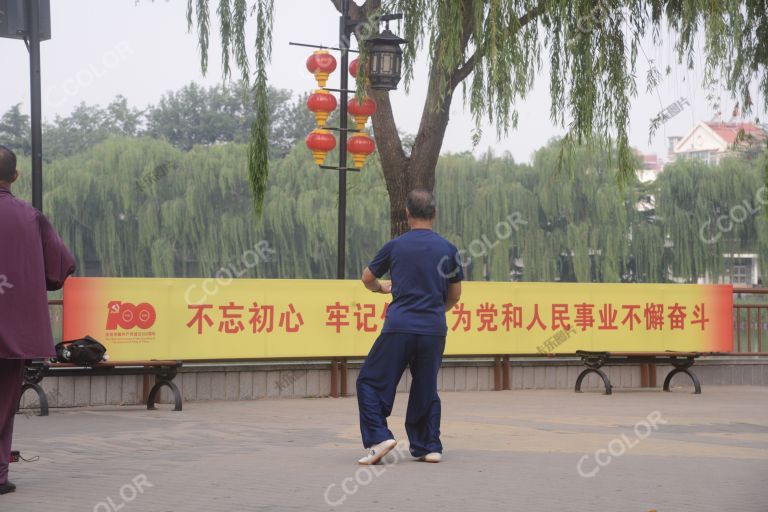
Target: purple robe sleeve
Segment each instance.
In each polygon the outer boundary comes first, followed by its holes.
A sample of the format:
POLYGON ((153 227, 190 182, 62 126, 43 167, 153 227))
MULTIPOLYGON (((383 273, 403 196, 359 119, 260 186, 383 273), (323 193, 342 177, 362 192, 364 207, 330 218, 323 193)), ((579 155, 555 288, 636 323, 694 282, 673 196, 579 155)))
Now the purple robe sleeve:
POLYGON ((75 260, 72 254, 61 239, 53 227, 44 215, 40 214, 38 217, 43 248, 44 263, 46 283, 46 287, 48 291, 58 290, 62 288, 67 277, 75 271, 76 267, 75 260))

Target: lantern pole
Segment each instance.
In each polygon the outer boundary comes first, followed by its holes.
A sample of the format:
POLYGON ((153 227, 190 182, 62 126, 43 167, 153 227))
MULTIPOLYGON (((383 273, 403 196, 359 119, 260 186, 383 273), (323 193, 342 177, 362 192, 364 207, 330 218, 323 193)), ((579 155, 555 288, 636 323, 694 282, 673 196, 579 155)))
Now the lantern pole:
MULTIPOLYGON (((338 128, 323 126, 327 130, 335 130, 339 132, 339 166, 327 166, 316 160, 320 168, 337 170, 339 175, 338 221, 337 238, 337 279, 342 280, 346 278, 346 225, 347 203, 347 171, 360 171, 359 167, 348 168, 349 131, 364 133, 363 127, 358 126, 354 129, 349 129, 349 94, 356 92, 349 90, 349 53, 357 51, 350 48, 351 38, 359 24, 350 20, 350 0, 341 0, 341 15, 339 25, 339 48, 334 48, 290 41, 290 45, 309 47, 325 50, 330 49, 340 51, 341 55, 341 68, 340 89, 334 89, 324 86, 320 87, 326 91, 340 92, 340 119, 338 128)), ((403 14, 392 14, 376 17, 377 22, 402 19, 403 14)), ((387 30, 389 37, 384 39, 384 43, 392 43, 399 44, 406 41, 396 37, 387 30)), ((377 87, 386 90, 394 90, 399 79, 399 70, 397 79, 392 86, 377 87)), ((308 61, 308 68, 311 72, 315 72, 308 61)), ((306 144, 310 145, 308 137, 306 144)), ((363 150, 362 154, 368 154, 363 150)))
POLYGON ((337 279, 346 279, 346 220, 347 198, 347 147, 348 125, 348 92, 349 78, 348 74, 349 54, 349 46, 351 42, 352 27, 349 22, 349 0, 342 0, 342 5, 339 32, 339 46, 341 50, 340 109, 339 173, 338 229, 337 236, 337 279))

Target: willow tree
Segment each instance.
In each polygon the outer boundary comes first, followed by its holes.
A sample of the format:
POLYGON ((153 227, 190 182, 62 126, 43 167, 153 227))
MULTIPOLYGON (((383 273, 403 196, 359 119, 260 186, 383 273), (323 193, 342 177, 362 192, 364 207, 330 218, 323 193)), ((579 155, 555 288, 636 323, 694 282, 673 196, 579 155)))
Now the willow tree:
MULTIPOLYGON (((410 155, 403 148, 388 92, 368 91, 379 107, 372 121, 390 200, 391 231, 394 236, 407 229, 403 212, 406 192, 414 187, 434 188, 435 170, 449 120, 450 108, 459 85, 478 127, 486 120, 496 125, 499 137, 518 124, 517 104, 525 99, 541 72, 544 59, 549 61, 550 119, 566 130, 563 157, 573 145, 597 142, 616 149, 615 160, 620 184, 633 177, 634 162, 629 145, 628 122, 631 99, 638 94, 635 74, 641 39, 650 32, 656 45, 662 45, 661 32, 665 27, 675 40, 674 51, 679 61, 692 68, 699 31, 703 31, 705 76, 709 85, 718 79, 739 99, 746 113, 751 110, 750 84, 757 80, 761 96, 768 101, 768 5, 766 0, 562 0, 367 0, 351 4, 351 20, 363 23, 380 11, 404 13, 404 36, 408 41, 404 63, 406 86, 411 82, 417 55, 424 54, 428 62, 428 90, 418 131, 410 155)), ((190 29, 196 24, 204 72, 206 68, 212 13, 218 18, 225 78, 234 62, 245 82, 251 81, 252 60, 246 41, 246 31, 256 31, 254 100, 260 117, 252 127, 249 155, 249 178, 257 210, 261 210, 268 174, 268 147, 266 115, 267 66, 270 59, 275 0, 188 0, 187 17, 190 29), (249 17, 255 18, 254 27, 248 24, 249 17)), ((661 79, 658 71, 647 74, 649 88, 661 79)), ((342 0, 329 0, 340 11, 342 0)), ((559 168, 567 167, 568 158, 562 158, 559 168)))
MULTIPOLYGON (((406 190, 416 186, 434 188, 436 164, 449 120, 450 108, 459 85, 478 127, 486 120, 494 123, 500 136, 518 123, 517 105, 526 98, 541 70, 544 59, 549 60, 550 120, 567 130, 564 147, 596 141, 615 147, 619 183, 632 179, 634 163, 627 134, 631 99, 637 95, 636 73, 641 38, 650 32, 655 45, 662 45, 661 33, 664 28, 674 40, 674 51, 679 61, 692 68, 700 34, 704 44, 704 70, 707 84, 719 79, 749 113, 753 105, 749 86, 757 81, 760 96, 768 103, 768 2, 764 0, 550 0, 369 0, 352 4, 351 19, 362 22, 379 11, 402 12, 405 16, 405 84, 413 78, 413 69, 418 53, 425 55, 429 66, 428 89, 419 129, 410 155, 403 149, 388 92, 368 91, 380 106, 372 122, 390 198, 392 235, 406 229, 403 213, 406 190)), ((258 112, 266 113, 267 66, 270 59, 274 0, 218 0, 215 5, 223 50, 224 76, 228 75, 233 61, 247 82, 251 77, 251 67, 246 39, 247 19, 254 15, 256 36, 255 55, 255 99, 258 112)), ((266 122, 253 125, 249 155, 250 180, 258 210, 263 200, 268 170, 266 122)), ((191 29, 196 21, 204 71, 206 67, 213 1, 188 0, 187 20, 191 29)), ((661 77, 657 71, 648 73, 648 87, 655 85, 661 77)), ((342 0, 329 0, 339 10, 342 0)))
MULTIPOLYGON (((579 148, 573 152, 574 177, 558 172, 559 141, 536 150, 532 163, 516 163, 509 156, 445 154, 438 160, 436 188, 443 209, 436 228, 460 249, 468 279, 597 282, 667 282, 671 277, 691 283, 704 276, 726 276, 735 260, 722 255, 756 253, 761 261, 768 261, 768 196, 762 181, 768 158, 752 162, 727 158, 714 167, 698 161, 681 161, 667 166, 655 182, 618 187, 608 152, 579 148), (650 194, 656 198, 655 212, 636 208, 640 199, 650 194)), ((330 278, 335 275, 336 225, 334 174, 318 172, 311 156, 300 142, 283 158, 273 160, 262 217, 255 223, 250 211, 252 200, 247 190, 247 145, 234 143, 195 147, 187 153, 162 140, 146 138, 112 138, 74 156, 53 160, 44 176, 44 210, 77 257, 80 275, 138 277, 225 277, 230 272, 242 277, 279 278, 330 278), (265 244, 272 252, 256 257, 265 244)), ((364 266, 387 234, 388 203, 383 173, 377 160, 349 186, 348 256, 351 269, 364 266)), ((25 200, 32 196, 28 161, 21 160, 21 179, 13 191, 25 200)))

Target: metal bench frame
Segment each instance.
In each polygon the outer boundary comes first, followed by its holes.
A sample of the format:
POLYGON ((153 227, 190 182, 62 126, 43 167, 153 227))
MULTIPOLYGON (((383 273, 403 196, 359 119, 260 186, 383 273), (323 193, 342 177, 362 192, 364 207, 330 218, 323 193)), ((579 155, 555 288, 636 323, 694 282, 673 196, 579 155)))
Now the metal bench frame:
POLYGON ((580 350, 576 352, 586 367, 578 376, 575 386, 575 392, 581 392, 581 386, 584 379, 589 373, 594 373, 600 376, 603 382, 606 395, 612 395, 612 386, 608 377, 600 368, 606 365, 669 364, 674 367, 665 378, 662 391, 669 392, 671 379, 680 372, 689 376, 694 386, 694 394, 701 394, 701 385, 699 379, 690 369, 694 364, 696 358, 701 356, 701 353, 681 352, 593 352, 580 350))
POLYGON ((164 386, 170 389, 174 397, 174 411, 182 411, 182 396, 180 390, 173 381, 179 368, 183 365, 181 361, 142 361, 108 362, 100 363, 91 367, 85 367, 72 364, 60 363, 52 363, 45 361, 34 361, 25 367, 21 395, 31 388, 38 394, 40 409, 39 416, 49 416, 49 405, 45 392, 40 384, 46 376, 113 376, 136 375, 154 375, 156 380, 147 397, 147 410, 154 410, 158 392, 164 386))

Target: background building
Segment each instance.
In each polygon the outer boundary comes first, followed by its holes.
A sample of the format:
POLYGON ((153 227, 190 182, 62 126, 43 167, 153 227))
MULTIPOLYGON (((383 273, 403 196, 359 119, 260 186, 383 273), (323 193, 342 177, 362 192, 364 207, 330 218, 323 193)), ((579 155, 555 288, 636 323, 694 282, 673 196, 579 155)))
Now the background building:
POLYGON ((700 159, 710 164, 718 164, 724 157, 738 153, 744 153, 759 152, 765 144, 767 136, 764 128, 753 123, 745 122, 724 122, 716 120, 709 122, 701 122, 697 125, 683 137, 675 136, 669 138, 670 153, 668 157, 670 162, 680 159, 695 158, 700 159))

